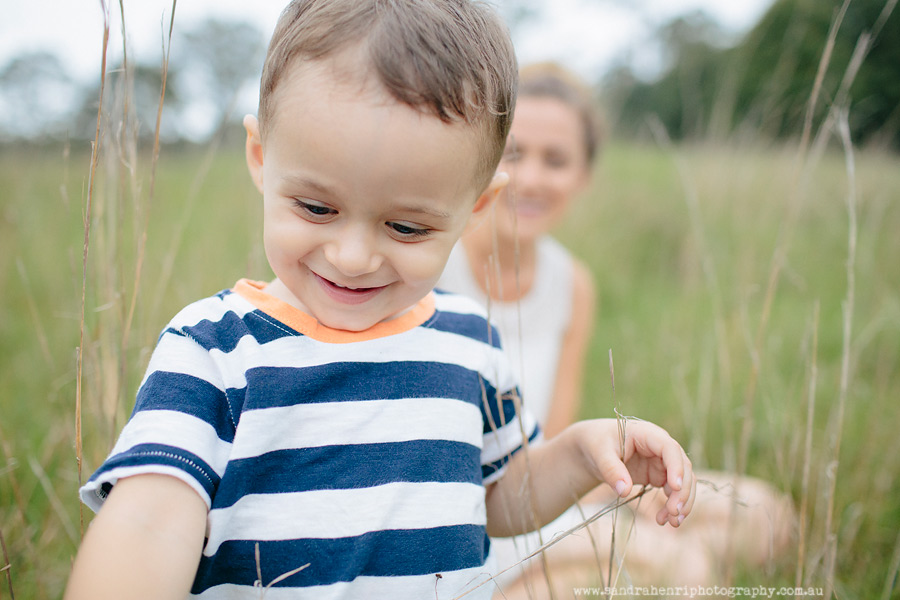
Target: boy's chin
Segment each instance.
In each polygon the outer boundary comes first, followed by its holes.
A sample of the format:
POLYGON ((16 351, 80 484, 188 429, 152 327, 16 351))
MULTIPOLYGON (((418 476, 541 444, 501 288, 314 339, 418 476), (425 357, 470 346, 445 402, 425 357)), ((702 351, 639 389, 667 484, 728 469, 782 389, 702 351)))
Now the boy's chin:
MULTIPOLYGON (((357 313, 344 315, 332 313, 319 316, 314 315, 320 325, 336 330, 340 330, 355 333, 366 331, 379 324, 391 321, 404 315, 414 308, 415 305, 393 313, 387 314, 383 314, 375 312, 363 315, 357 313)), ((351 310, 350 313, 355 312, 351 310)))
POLYGON ((372 323, 350 323, 340 320, 325 320, 317 319, 319 324, 330 329, 352 333, 357 333, 365 331, 376 325, 380 321, 372 323))
POLYGON ((373 327, 379 323, 393 319, 393 315, 383 317, 377 314, 369 315, 343 315, 327 314, 329 315, 315 316, 319 324, 331 329, 345 331, 353 333, 363 332, 373 327))

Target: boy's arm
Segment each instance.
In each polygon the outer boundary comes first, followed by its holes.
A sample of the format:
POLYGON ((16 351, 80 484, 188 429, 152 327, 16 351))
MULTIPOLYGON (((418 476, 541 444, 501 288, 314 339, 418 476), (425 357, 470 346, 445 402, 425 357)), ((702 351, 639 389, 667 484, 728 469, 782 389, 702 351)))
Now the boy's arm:
POLYGON ((65 596, 66 600, 137 599, 183 599, 188 595, 199 565, 205 535, 207 512, 206 504, 189 485, 171 476, 148 474, 130 477, 119 480, 88 529, 75 561, 65 596))
POLYGON ((598 419, 575 423, 554 438, 515 454, 507 465, 507 472, 486 491, 488 533, 492 536, 502 537, 524 533, 550 522, 590 490, 602 483, 607 483, 622 497, 628 496, 634 485, 648 484, 663 488, 669 500, 656 516, 657 523, 663 525, 667 522, 677 528, 693 507, 696 485, 690 461, 678 443, 662 428, 644 421, 627 420, 624 448, 624 460, 620 458, 622 449, 616 419, 598 419))

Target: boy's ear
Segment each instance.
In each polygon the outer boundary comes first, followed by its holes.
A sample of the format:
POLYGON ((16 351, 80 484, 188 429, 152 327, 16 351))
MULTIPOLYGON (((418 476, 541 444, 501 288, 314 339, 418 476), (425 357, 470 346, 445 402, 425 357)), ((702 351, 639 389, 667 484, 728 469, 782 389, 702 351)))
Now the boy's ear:
POLYGON ((473 208, 473 216, 484 214, 494 201, 507 186, 510 180, 508 173, 498 171, 494 175, 491 181, 487 187, 478 198, 473 208))
POLYGON ((246 148, 245 149, 247 165, 252 179, 259 192, 263 194, 263 152, 258 119, 254 116, 250 115, 246 115, 243 120, 243 124, 247 132, 246 148))

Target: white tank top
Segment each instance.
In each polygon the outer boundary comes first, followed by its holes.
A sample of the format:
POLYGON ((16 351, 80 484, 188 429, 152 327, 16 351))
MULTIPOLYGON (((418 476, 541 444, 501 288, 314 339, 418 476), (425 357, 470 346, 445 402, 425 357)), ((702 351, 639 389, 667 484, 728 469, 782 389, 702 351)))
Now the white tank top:
POLYGON ((571 320, 573 288, 573 260, 568 251, 551 236, 542 236, 538 241, 535 279, 529 292, 518 302, 501 302, 488 299, 473 276, 463 247, 459 243, 455 246, 437 287, 472 297, 488 307, 489 316, 500 332, 501 341, 519 381, 524 401, 539 423, 545 424, 551 406, 562 342, 571 320))

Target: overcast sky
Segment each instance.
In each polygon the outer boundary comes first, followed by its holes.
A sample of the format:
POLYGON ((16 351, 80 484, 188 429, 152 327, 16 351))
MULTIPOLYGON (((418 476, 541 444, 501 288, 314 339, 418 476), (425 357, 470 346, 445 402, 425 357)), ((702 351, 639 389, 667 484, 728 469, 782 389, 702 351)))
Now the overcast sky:
MULTIPOLYGON (((622 52, 631 52, 646 33, 649 25, 661 23, 676 15, 702 8, 732 31, 739 33, 751 26, 774 0, 555 0, 542 2, 534 0, 531 5, 542 6, 542 17, 517 31, 516 41, 522 62, 550 58, 568 61, 581 71, 601 69, 622 52)), ((24 50, 49 49, 58 52, 75 76, 93 76, 98 68, 102 36, 103 16, 100 0, 24 0, 5 2, 4 18, 0 20, 0 66, 12 56, 24 50)), ((254 22, 268 35, 287 0, 181 0, 176 7, 176 28, 186 28, 207 17, 243 19, 254 22)), ((172 5, 171 0, 125 0, 125 17, 130 41, 138 57, 158 56, 163 20, 167 24, 172 5)), ((117 0, 109 0, 112 29, 110 46, 115 52, 121 45, 119 9, 117 0)))
MULTIPOLYGON (((652 33, 657 26, 679 15, 703 9, 736 38, 748 30, 775 0, 531 0, 530 5, 539 8, 538 17, 525 21, 513 30, 514 39, 521 64, 542 60, 560 60, 593 81, 615 62, 624 59, 630 64, 653 71, 655 57, 652 33)), ((88 82, 96 79, 99 74, 104 16, 100 0, 18 0, 4 3, 4 17, 0 21, 0 71, 13 56, 28 51, 48 50, 57 54, 73 79, 88 82)), ((181 0, 176 4, 175 24, 176 34, 209 17, 246 20, 253 23, 268 37, 286 0, 181 0)), ((153 64, 160 63, 163 30, 167 29, 173 0, 124 0, 126 32, 131 59, 153 64)), ((110 10, 110 36, 108 62, 113 65, 120 59, 122 44, 121 21, 118 0, 105 0, 110 10)), ((248 98, 243 104, 254 107, 255 99, 248 98)), ((505 0, 488 0, 496 6, 505 0)))

